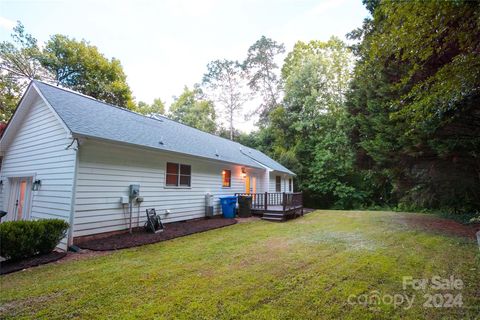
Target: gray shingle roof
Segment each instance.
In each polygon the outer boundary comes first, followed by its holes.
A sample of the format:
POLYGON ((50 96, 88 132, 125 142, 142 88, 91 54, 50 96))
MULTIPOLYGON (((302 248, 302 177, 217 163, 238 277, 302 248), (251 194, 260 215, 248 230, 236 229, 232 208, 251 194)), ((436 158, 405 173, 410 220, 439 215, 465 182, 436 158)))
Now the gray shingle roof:
POLYGON ((292 174, 294 174, 294 173, 279 163, 269 157, 260 151, 252 148, 247 147, 242 145, 242 153, 248 156, 258 162, 270 168, 271 169, 281 172, 292 174))
POLYGON ((73 134, 125 143, 185 154, 216 160, 239 164, 257 168, 261 168, 260 163, 274 170, 292 174, 292 172, 264 154, 257 150, 246 147, 238 143, 210 134, 177 122, 164 117, 157 119, 149 118, 122 108, 107 104, 75 92, 37 81, 32 81, 73 134))

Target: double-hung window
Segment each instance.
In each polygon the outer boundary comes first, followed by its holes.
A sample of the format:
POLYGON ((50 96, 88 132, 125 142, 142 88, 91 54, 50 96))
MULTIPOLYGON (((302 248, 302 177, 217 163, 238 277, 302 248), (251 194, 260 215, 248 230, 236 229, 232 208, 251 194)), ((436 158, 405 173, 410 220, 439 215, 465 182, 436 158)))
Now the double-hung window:
POLYGON ((183 164, 167 162, 166 171, 166 186, 173 187, 191 187, 191 166, 183 164))

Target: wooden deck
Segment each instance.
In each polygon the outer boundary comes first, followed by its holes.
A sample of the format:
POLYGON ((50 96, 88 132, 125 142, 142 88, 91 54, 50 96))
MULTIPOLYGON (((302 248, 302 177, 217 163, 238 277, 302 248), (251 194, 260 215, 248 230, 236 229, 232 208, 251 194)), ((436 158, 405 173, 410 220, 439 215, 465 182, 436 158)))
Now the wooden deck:
POLYGON ((303 195, 301 192, 293 193, 270 193, 267 192, 263 193, 253 193, 249 194, 245 193, 237 193, 236 196, 252 196, 252 206, 251 210, 253 215, 261 216, 263 220, 276 221, 283 221, 303 215, 303 195))

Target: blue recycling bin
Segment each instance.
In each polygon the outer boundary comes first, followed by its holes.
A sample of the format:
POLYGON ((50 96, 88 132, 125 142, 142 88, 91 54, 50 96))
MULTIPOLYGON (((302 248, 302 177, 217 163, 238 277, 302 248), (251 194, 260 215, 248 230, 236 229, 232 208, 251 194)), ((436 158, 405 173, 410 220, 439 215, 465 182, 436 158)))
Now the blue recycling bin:
POLYGON ((236 196, 222 196, 224 197, 219 197, 222 209, 222 213, 224 218, 235 218, 235 213, 237 198, 236 196))

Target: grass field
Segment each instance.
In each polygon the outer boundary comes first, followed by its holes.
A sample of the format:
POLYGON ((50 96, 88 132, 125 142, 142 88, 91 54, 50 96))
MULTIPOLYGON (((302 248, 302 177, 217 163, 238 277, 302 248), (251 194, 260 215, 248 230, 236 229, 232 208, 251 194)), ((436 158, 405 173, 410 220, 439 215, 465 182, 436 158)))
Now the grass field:
POLYGON ((169 241, 75 261, 68 261, 47 265, 0 277, 0 318, 87 319, 138 319, 167 318, 192 319, 395 319, 475 318, 480 316, 480 252, 475 240, 419 230, 403 222, 403 214, 389 212, 317 211, 304 217, 285 223, 253 221, 169 241), (452 276, 463 281, 463 289, 445 290, 402 288, 402 279, 409 276, 415 279, 448 278, 452 276), (450 302, 448 294, 461 295, 454 304, 463 303, 463 307, 424 307, 428 294, 433 294, 437 304, 450 302), (400 296, 415 300, 409 309, 406 302, 399 304, 400 296), (388 297, 396 298, 397 306, 388 297))

